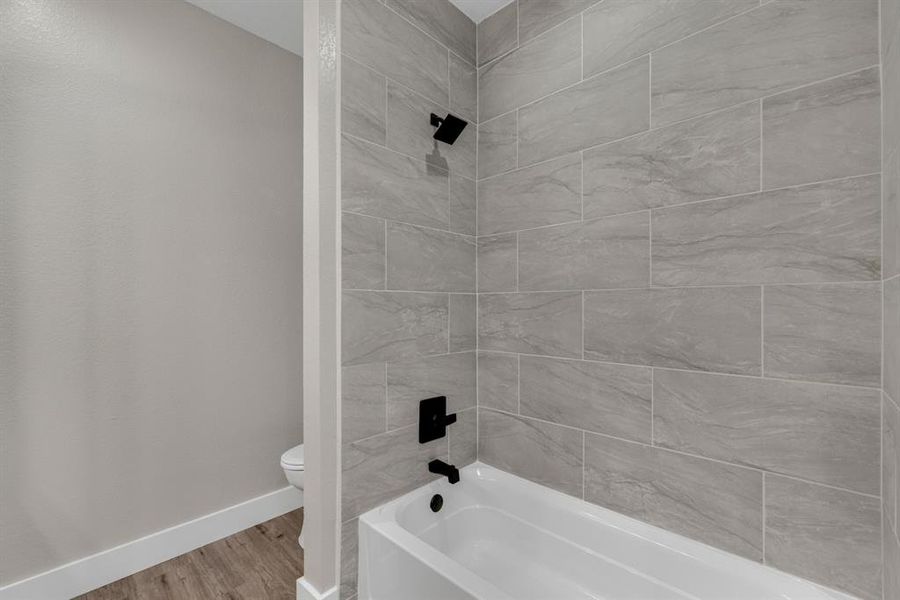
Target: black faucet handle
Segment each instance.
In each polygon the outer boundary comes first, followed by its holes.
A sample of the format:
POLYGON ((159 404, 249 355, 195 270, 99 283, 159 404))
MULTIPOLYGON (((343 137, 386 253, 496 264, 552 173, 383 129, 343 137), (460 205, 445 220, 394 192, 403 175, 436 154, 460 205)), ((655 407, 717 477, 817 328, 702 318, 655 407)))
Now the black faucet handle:
POLYGON ((426 443, 446 436, 446 427, 456 422, 457 418, 456 414, 447 414, 447 400, 445 396, 439 396, 420 401, 419 408, 419 443, 426 443))

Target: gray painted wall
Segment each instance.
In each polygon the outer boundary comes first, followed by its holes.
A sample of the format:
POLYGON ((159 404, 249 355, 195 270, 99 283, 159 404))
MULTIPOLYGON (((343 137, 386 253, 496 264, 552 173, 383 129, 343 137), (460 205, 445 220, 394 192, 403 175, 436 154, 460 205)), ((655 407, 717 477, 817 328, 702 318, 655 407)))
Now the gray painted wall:
MULTIPOLYGON (((881 93, 878 0, 570 1, 517 0, 477 26, 479 138, 477 198, 479 459, 500 468, 783 570, 871 599, 882 598, 881 379, 881 93)), ((897 3, 891 1, 893 36, 885 36, 885 108, 896 84, 897 3)), ((896 346, 900 292, 887 296, 886 356, 896 346)), ((898 545, 895 520, 886 553, 896 591, 898 545)), ((897 145, 895 109, 885 119, 887 152, 897 145)), ((885 474, 885 500, 896 504, 896 469, 885 474)), ((896 191, 897 149, 884 175, 896 191)), ((897 260, 886 256, 885 276, 895 276, 897 260)))
POLYGON ((300 322, 301 68, 300 58, 182 2, 0 1, 0 263, 0 584, 5 584, 285 486, 278 462, 281 452, 301 440, 300 322))
POLYGON ((881 38, 883 109, 882 174, 884 216, 883 221, 883 311, 883 425, 882 456, 884 590, 885 599, 900 598, 900 526, 898 522, 898 498, 900 494, 900 0, 881 0, 881 38))
POLYGON ((343 240, 342 361, 342 600, 356 597, 357 515, 432 479, 426 463, 436 456, 461 466, 474 461, 476 450, 475 259, 476 89, 475 24, 446 0, 419 2, 412 0, 343 0, 342 5, 342 232, 343 240), (416 430, 418 399, 444 394, 459 418, 449 437, 420 447, 416 430), (453 146, 433 142, 429 114, 449 111, 472 121, 453 146))

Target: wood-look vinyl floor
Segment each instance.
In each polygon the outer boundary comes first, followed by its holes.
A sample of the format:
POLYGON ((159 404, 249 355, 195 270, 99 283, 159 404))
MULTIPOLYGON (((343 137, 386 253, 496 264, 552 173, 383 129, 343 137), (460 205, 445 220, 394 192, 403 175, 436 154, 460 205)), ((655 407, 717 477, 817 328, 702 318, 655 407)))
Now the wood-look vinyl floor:
POLYGON ((303 574, 303 553, 297 542, 303 519, 303 511, 299 509, 248 529, 122 579, 78 597, 73 600, 296 600, 296 580, 303 574))

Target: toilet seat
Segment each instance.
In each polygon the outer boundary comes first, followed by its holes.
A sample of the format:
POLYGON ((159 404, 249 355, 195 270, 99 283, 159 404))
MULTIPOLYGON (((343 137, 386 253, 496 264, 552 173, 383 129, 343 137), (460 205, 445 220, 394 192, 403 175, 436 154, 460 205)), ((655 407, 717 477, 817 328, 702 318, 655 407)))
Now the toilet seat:
POLYGON ((291 471, 305 471, 304 454, 304 450, 303 443, 284 452, 281 458, 281 465, 283 469, 291 471))

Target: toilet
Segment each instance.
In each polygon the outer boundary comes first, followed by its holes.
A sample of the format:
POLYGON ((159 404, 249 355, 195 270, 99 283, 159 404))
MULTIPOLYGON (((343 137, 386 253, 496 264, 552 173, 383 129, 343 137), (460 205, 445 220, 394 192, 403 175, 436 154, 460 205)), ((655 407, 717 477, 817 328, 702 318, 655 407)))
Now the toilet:
MULTIPOLYGON (((281 466, 289 483, 300 491, 301 495, 301 502, 304 485, 305 464, 304 459, 304 450, 303 443, 284 452, 281 458, 281 466)), ((303 534, 302 529, 298 539, 301 548, 303 545, 303 534)))

